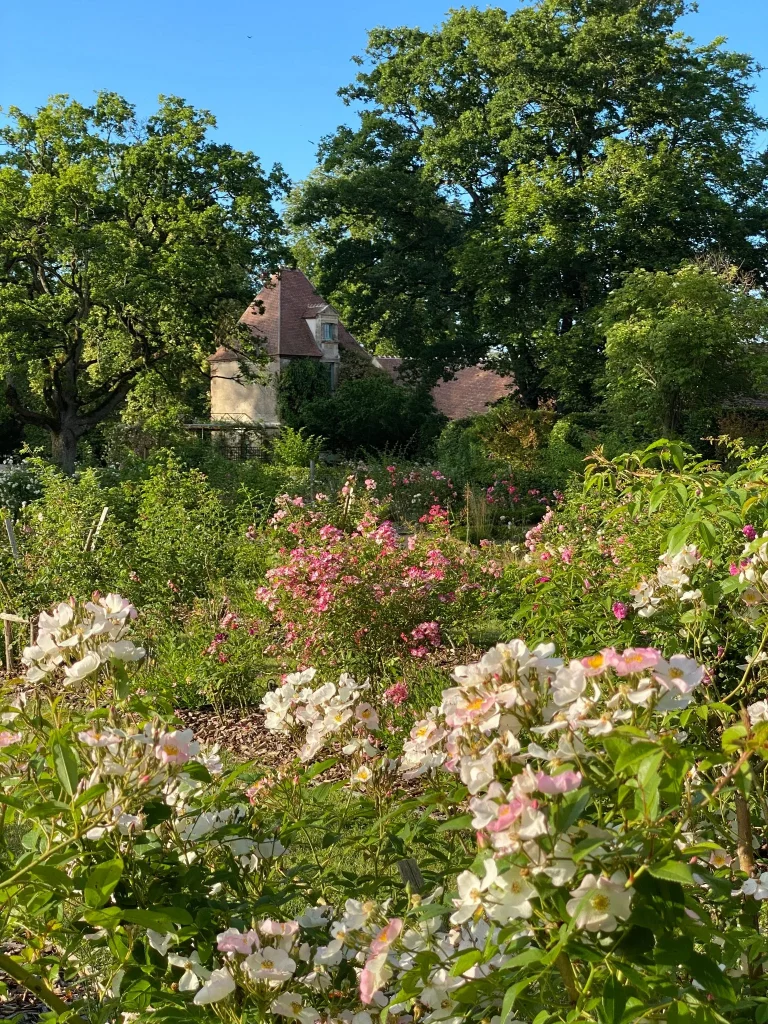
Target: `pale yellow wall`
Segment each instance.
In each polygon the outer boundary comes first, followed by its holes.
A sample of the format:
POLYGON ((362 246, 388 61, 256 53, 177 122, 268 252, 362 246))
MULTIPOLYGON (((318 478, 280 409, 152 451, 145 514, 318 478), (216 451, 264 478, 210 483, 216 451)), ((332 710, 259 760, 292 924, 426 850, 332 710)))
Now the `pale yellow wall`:
MULTIPOLYGON (((266 385, 251 383, 241 384, 235 379, 239 372, 238 362, 226 362, 214 363, 212 367, 211 390, 211 420, 216 421, 274 424, 278 423, 277 401, 275 388, 273 383, 266 385)), ((272 361, 268 371, 273 379, 278 371, 277 361, 272 361)))

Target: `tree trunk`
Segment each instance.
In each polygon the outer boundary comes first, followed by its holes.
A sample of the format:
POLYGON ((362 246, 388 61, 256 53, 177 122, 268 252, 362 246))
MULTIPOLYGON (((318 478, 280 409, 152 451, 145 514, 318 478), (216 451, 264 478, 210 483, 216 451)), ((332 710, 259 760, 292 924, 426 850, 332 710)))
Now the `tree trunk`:
POLYGON ((51 431, 52 459, 66 475, 70 476, 74 474, 77 454, 78 435, 70 425, 62 424, 58 431, 51 431))

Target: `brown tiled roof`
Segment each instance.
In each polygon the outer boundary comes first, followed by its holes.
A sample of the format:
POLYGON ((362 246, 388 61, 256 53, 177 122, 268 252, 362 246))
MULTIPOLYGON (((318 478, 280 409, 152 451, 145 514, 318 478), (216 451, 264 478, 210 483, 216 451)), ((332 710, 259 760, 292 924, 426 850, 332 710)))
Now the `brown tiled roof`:
MULTIPOLYGON (((325 299, 317 293, 308 279, 300 270, 284 268, 262 289, 257 298, 262 305, 262 312, 256 302, 247 308, 241 319, 251 330, 255 337, 264 339, 267 353, 273 357, 321 358, 322 351, 306 321, 317 316, 319 312, 329 307, 325 299)), ((365 351, 340 322, 338 329, 338 340, 341 348, 365 351)), ((209 361, 216 362, 237 360, 237 353, 221 346, 209 361)))
POLYGON ((452 380, 441 380, 432 391, 433 400, 438 411, 442 413, 451 421, 485 413, 490 405, 499 400, 509 396, 513 381, 512 377, 503 377, 481 366, 473 366, 458 370, 452 380))
POLYGON ((402 361, 401 357, 379 356, 375 356, 375 362, 380 368, 385 371, 396 381, 399 376, 399 371, 402 361))
MULTIPOLYGON (((450 420, 457 420, 484 413, 491 404, 509 395, 514 378, 501 376, 488 369, 478 365, 458 370, 452 380, 442 380, 431 390, 436 409, 450 420)), ((396 381, 399 377, 399 370, 403 360, 399 357, 377 356, 375 362, 396 381)))

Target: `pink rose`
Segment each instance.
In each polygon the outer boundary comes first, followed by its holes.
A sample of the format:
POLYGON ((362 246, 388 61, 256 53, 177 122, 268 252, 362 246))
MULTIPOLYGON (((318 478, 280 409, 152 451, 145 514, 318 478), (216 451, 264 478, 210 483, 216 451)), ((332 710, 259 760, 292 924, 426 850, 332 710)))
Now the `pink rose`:
POLYGON ((557 795, 566 793, 579 787, 583 778, 581 772, 566 771, 551 777, 542 771, 536 774, 537 787, 540 792, 550 795, 557 795))

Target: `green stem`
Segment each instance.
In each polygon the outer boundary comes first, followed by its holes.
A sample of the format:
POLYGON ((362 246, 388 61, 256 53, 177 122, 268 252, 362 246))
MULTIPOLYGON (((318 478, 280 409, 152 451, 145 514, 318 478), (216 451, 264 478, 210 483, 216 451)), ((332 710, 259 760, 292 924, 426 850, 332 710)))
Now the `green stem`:
POLYGON ((555 963, 572 1004, 576 1004, 579 997, 579 993, 575 975, 571 962, 567 955, 563 950, 556 958, 555 963))
POLYGON ((743 676, 737 686, 729 693, 721 699, 723 703, 728 703, 731 699, 737 695, 744 685, 759 656, 763 652, 768 638, 768 623, 763 632, 760 644, 757 651, 747 663, 743 676))
MULTIPOLYGON (((43 980, 32 974, 19 963, 6 954, 0 952, 0 969, 26 989, 31 992, 44 1002, 50 1009, 58 1014, 71 1014, 72 1007, 56 996, 43 980)), ((83 1018, 75 1015, 73 1019, 84 1024, 83 1018)))

